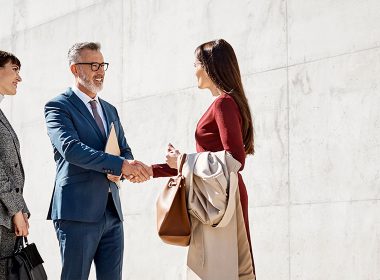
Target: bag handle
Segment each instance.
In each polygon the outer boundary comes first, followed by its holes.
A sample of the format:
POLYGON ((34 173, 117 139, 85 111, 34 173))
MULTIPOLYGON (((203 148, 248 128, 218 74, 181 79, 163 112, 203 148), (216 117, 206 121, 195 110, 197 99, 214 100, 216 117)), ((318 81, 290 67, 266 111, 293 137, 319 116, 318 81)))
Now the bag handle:
POLYGON ((16 239, 15 243, 14 248, 13 254, 9 256, 5 256, 0 258, 0 261, 5 260, 11 258, 16 254, 20 252, 24 247, 24 242, 22 241, 25 241, 25 243, 28 247, 28 241, 26 236, 18 236, 16 239))
POLYGON ((181 159, 180 164, 178 168, 178 176, 182 176, 182 172, 183 166, 186 160, 187 155, 185 154, 187 153, 183 153, 181 156, 181 159))
POLYGON ((16 239, 14 247, 14 253, 18 253, 19 252, 25 247, 24 244, 25 242, 26 246, 30 245, 28 244, 28 240, 26 236, 18 236, 16 239))

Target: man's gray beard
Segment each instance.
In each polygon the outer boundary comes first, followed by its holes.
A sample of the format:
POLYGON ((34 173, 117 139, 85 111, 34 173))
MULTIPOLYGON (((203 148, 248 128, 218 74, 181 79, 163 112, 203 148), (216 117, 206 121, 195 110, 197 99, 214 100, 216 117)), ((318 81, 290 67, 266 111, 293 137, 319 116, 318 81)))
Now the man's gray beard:
POLYGON ((90 80, 87 79, 85 75, 82 75, 82 73, 79 73, 79 80, 82 85, 87 89, 93 93, 97 94, 97 93, 101 91, 103 87, 103 83, 101 86, 97 86, 93 84, 90 80))

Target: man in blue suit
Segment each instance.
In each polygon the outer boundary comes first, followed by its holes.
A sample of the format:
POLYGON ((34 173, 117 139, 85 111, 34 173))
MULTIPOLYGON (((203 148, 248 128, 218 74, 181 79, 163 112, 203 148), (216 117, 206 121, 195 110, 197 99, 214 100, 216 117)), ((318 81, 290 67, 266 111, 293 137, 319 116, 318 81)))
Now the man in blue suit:
POLYGON ((109 63, 105 63, 98 43, 86 42, 74 44, 67 53, 71 71, 75 78, 75 84, 64 93, 49 101, 45 106, 45 116, 48 134, 52 143, 56 165, 56 176, 54 189, 47 219, 53 220, 60 247, 62 266, 61 279, 74 280, 88 279, 92 260, 95 264, 97 279, 112 280, 121 279, 122 269, 124 240, 123 235, 123 217, 118 188, 115 182, 123 176, 143 181, 149 179, 149 175, 141 165, 133 165, 133 156, 130 148, 127 143, 121 123, 116 108, 98 97, 97 93, 102 89, 105 73, 109 63), (104 152, 105 146, 111 123, 114 124, 121 152, 121 156, 115 156, 104 152))

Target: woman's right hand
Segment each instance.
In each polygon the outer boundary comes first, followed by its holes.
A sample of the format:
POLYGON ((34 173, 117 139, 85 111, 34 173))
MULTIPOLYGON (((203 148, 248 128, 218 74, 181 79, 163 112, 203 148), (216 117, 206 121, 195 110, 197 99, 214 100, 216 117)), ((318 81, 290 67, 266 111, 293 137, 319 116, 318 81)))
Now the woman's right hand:
POLYGON ((23 215, 22 211, 19 211, 12 218, 14 226, 16 236, 26 236, 29 234, 28 227, 29 229, 29 225, 28 223, 25 219, 24 214, 23 215))

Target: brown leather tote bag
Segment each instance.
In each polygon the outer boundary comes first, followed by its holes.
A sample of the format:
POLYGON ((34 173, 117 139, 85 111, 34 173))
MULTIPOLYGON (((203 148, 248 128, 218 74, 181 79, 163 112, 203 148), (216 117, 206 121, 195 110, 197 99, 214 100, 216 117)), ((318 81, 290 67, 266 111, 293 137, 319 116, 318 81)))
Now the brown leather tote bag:
POLYGON ((186 196, 186 190, 185 179, 182 175, 182 168, 186 158, 186 154, 183 153, 178 171, 178 175, 176 177, 170 178, 157 200, 156 204, 157 216, 157 228, 159 237, 161 238, 163 242, 173 245, 182 246, 188 246, 190 242, 191 228, 189 216, 187 209, 186 196))

